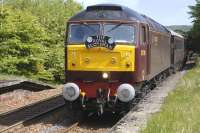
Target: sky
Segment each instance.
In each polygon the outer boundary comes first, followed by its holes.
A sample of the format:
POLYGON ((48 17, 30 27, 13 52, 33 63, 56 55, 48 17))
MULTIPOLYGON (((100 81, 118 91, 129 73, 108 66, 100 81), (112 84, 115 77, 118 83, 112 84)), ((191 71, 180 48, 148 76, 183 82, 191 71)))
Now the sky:
POLYGON ((128 7, 139 12, 148 16, 152 18, 158 22, 162 24, 167 26, 170 25, 192 25, 192 20, 189 14, 187 13, 190 11, 188 7, 190 5, 195 5, 195 0, 75 0, 80 3, 84 6, 85 9, 88 5, 91 5, 103 3, 110 3, 123 5, 128 7))

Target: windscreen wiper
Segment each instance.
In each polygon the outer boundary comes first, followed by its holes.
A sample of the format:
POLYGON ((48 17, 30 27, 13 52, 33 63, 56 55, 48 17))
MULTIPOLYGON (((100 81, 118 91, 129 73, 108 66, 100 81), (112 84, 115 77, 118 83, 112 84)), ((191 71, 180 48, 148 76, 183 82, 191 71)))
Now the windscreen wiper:
POLYGON ((92 30, 92 31, 96 32, 96 30, 89 25, 85 23, 82 24, 87 27, 87 28, 92 30))
POLYGON ((106 32, 110 32, 122 25, 124 23, 121 23, 117 24, 117 25, 113 27, 109 30, 106 32))

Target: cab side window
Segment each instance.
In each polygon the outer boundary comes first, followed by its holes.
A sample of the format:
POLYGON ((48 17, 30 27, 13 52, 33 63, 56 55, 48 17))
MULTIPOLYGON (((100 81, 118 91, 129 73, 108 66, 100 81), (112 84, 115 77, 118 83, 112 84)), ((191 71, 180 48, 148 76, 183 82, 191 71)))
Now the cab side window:
POLYGON ((147 39, 146 32, 146 28, 147 27, 143 26, 141 28, 141 42, 142 44, 146 43, 147 39))

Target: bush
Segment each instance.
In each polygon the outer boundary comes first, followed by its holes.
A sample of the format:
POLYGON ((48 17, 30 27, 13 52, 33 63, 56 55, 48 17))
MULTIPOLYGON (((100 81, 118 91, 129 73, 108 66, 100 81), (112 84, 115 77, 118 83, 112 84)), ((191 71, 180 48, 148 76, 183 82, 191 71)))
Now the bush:
POLYGON ((4 8, 0 10, 3 12, 0 12, 0 24, 1 22, 0 31, 0 73, 22 75, 45 81, 53 81, 60 82, 64 80, 64 39, 65 23, 68 18, 83 8, 80 5, 72 0, 68 0, 63 2, 63 0, 39 0, 35 1, 31 0, 4 0, 4 8))

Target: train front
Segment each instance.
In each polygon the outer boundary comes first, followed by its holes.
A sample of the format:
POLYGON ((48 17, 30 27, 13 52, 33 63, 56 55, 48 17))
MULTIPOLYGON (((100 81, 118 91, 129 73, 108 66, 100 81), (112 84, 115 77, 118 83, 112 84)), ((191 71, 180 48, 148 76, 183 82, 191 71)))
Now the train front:
MULTIPOLYGON (((93 20, 80 19, 79 21, 69 21, 68 24, 65 52, 66 62, 66 83, 63 90, 63 95, 66 101, 70 106, 76 109, 86 110, 90 112, 97 112, 101 114, 105 111, 111 111, 118 112, 129 109, 128 107, 135 96, 135 90, 132 85, 134 81, 133 74, 135 70, 135 58, 136 26, 134 23, 117 21, 110 21, 97 19, 93 20)), ((103 9, 99 15, 96 10, 86 10, 85 13, 89 12, 91 15, 94 11, 93 18, 90 19, 95 19, 95 14, 99 16, 104 10, 103 9)), ((107 10, 104 11, 108 13, 107 10)), ((113 10, 115 12, 118 10, 113 10)))

